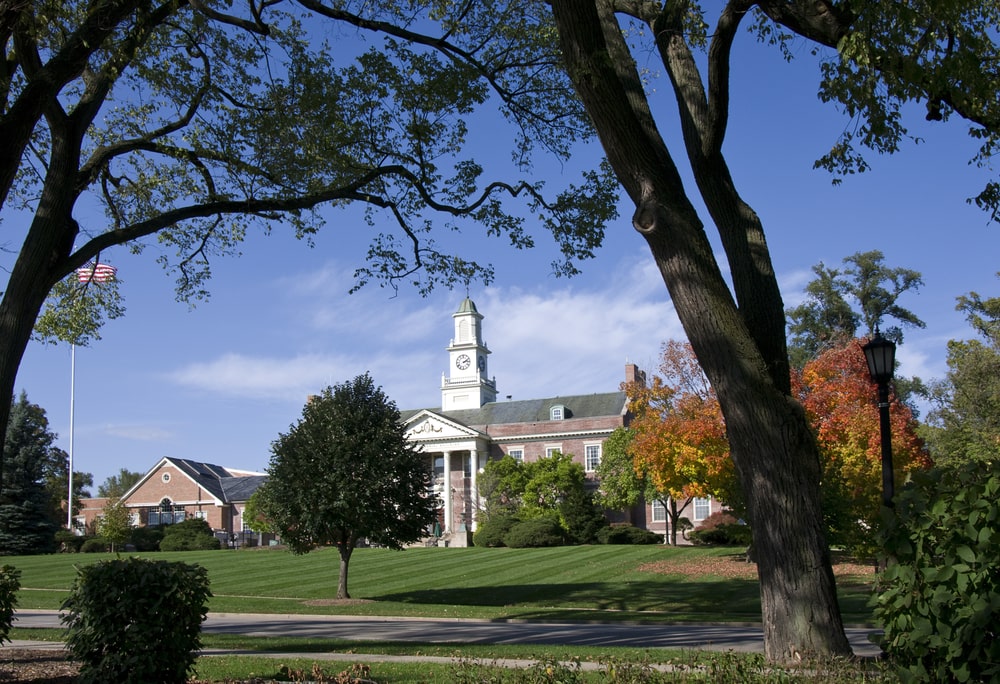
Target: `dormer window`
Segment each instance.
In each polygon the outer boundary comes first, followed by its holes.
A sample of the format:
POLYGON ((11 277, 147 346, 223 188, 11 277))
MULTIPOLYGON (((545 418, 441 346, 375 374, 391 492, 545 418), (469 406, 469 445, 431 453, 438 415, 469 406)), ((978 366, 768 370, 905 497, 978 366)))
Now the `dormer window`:
POLYGON ((562 405, 555 405, 550 408, 550 420, 563 420, 565 416, 565 407, 562 405))

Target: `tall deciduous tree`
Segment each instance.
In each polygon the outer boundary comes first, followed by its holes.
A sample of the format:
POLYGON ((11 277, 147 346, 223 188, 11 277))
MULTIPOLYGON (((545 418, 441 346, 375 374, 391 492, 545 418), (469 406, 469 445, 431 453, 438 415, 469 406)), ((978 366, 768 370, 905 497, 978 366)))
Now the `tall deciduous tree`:
POLYGON ((52 520, 49 508, 50 499, 44 482, 44 466, 50 454, 54 437, 48 430, 43 411, 28 402, 26 394, 22 393, 17 401, 12 403, 11 420, 6 431, 5 444, 9 457, 4 464, 6 486, 0 494, 0 555, 26 555, 52 552, 55 547, 55 533, 59 524, 52 520))
MULTIPOLYGON (((874 557, 878 532, 881 528, 880 510, 882 498, 880 420, 876 403, 877 389, 870 376, 861 346, 855 339, 838 347, 827 349, 793 376, 793 386, 815 430, 823 462, 822 488, 830 543, 845 546, 856 553, 874 557)), ((910 471, 928 469, 931 463, 917 430, 917 423, 910 408, 893 394, 890 398, 890 419, 894 474, 900 485, 910 471)))
POLYGON ((689 344, 671 340, 663 345, 659 375, 654 375, 651 384, 631 383, 625 387, 634 417, 630 426, 634 438, 629 446, 635 470, 647 479, 654 498, 664 503, 669 518, 671 543, 676 545, 679 520, 693 497, 717 496, 731 506, 740 507, 725 425, 719 403, 689 344))
POLYGON ((108 498, 120 498, 134 485, 142 478, 143 473, 130 471, 126 468, 120 468, 119 473, 115 475, 108 476, 105 481, 98 486, 97 493, 97 497, 108 498))
MULTIPOLYGON (((616 192, 610 176, 595 170, 559 188, 529 172, 533 149, 567 159, 574 142, 588 133, 585 117, 560 69, 554 36, 531 2, 477 3, 376 3, 357 8, 313 0, 223 3, 128 0, 43 0, 0 5, 0 141, 0 215, 6 230, 25 227, 4 241, 18 245, 0 301, 0 396, 12 395, 18 365, 40 314, 38 334, 81 343, 96 338, 100 322, 124 312, 117 280, 102 288, 75 280, 74 271, 124 245, 135 253, 157 243, 163 267, 176 276, 178 297, 191 302, 204 296, 214 260, 235 253, 248 230, 268 231, 280 222, 306 241, 323 225, 318 208, 356 203, 371 209, 369 262, 356 271, 359 286, 373 279, 394 286, 403 281, 421 290, 494 277, 491 264, 453 255, 430 236, 433 215, 439 227, 479 229, 518 248, 530 247, 547 228, 563 255, 552 266, 558 274, 572 274, 601 242, 604 223, 615 213, 616 192), (511 120, 509 139, 516 162, 488 176, 484 163, 464 153, 472 116, 486 106, 511 120)), ((0 429, 6 425, 9 406, 0 402, 0 429)), ((495 141, 501 130, 492 117, 489 134, 495 141)))
POLYGON ((425 536, 436 517, 439 503, 432 495, 430 462, 406 439, 396 406, 366 374, 329 388, 307 402, 300 420, 274 442, 263 495, 258 502, 260 511, 295 553, 305 553, 321 545, 335 545, 340 556, 337 598, 348 598, 348 563, 359 540, 364 539, 396 550, 425 536))
POLYGON ((1000 458, 1000 297, 982 298, 976 291, 958 298, 957 309, 964 312, 968 321, 980 338, 969 340, 951 340, 948 344, 948 371, 945 379, 931 386, 931 397, 935 406, 928 416, 928 423, 924 432, 935 460, 943 464, 963 462, 967 460, 996 461, 1000 458))
POLYGON ((793 365, 800 368, 808 361, 815 358, 828 349, 841 347, 858 336, 858 329, 861 324, 869 336, 877 329, 898 344, 903 342, 902 326, 924 328, 926 324, 913 312, 901 306, 898 301, 903 294, 917 291, 924 284, 920 272, 900 267, 891 268, 884 264, 884 254, 879 249, 844 257, 844 269, 827 269, 822 262, 812 268, 817 277, 806 286, 807 299, 803 304, 788 310, 790 341, 790 355, 793 365), (885 325, 886 319, 893 319, 899 324, 885 325))
MULTIPOLYGON (((850 653, 838 605, 820 502, 820 452, 801 406, 792 397, 783 305, 760 218, 740 196, 723 153, 729 116, 731 49, 744 20, 754 21, 758 35, 783 48, 792 37, 838 51, 824 63, 820 97, 840 103, 857 121, 819 164, 836 171, 855 172, 866 166, 857 144, 892 153, 906 134, 900 111, 905 102, 924 99, 931 118, 965 117, 984 143, 979 161, 987 164, 1000 138, 1000 104, 997 100, 998 66, 995 28, 1000 12, 997 5, 964 0, 952 3, 735 1, 724 3, 712 27, 698 3, 621 3, 610 0, 550 0, 568 71, 596 129, 609 161, 634 207, 633 225, 647 241, 685 331, 719 399, 760 560, 759 569, 766 655, 775 660, 811 653, 850 653), (676 100, 683 145, 699 194, 718 233, 729 266, 726 274, 717 262, 703 222, 677 168, 678 151, 671 149, 660 131, 643 73, 652 54, 659 56, 676 100), (706 60, 695 53, 707 45, 706 60)), ((993 183, 976 199, 995 212, 1000 202, 1000 185, 993 183)), ((663 102, 663 89, 656 89, 656 103, 663 102)))

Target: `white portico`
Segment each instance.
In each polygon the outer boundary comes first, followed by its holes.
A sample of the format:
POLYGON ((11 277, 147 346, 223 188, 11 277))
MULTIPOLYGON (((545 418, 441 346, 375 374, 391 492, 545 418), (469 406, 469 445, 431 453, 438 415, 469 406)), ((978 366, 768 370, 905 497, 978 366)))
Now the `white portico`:
POLYGON ((432 461, 434 476, 433 486, 434 492, 442 502, 442 511, 439 520, 442 536, 450 541, 452 546, 467 546, 470 542, 469 537, 474 529, 478 501, 477 492, 477 477, 489 454, 489 436, 465 425, 453 421, 431 410, 421 410, 406 421, 406 436, 412 442, 420 445, 424 454, 432 461))

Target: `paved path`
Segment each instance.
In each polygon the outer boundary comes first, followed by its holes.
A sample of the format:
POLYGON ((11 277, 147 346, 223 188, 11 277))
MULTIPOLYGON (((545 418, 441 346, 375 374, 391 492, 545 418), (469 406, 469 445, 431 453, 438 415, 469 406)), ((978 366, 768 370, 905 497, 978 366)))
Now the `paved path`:
MULTIPOLYGON (((290 636, 339 638, 359 641, 484 644, 524 644, 616 646, 656 648, 731 650, 746 652, 763 652, 762 628, 758 625, 734 623, 718 624, 552 623, 460 619, 216 613, 210 613, 203 625, 204 633, 226 633, 256 636, 290 636)), ((17 610, 14 619, 14 627, 61 627, 58 611, 17 610)), ((856 655, 866 657, 878 656, 880 649, 868 640, 870 628, 848 628, 847 634, 856 655)))

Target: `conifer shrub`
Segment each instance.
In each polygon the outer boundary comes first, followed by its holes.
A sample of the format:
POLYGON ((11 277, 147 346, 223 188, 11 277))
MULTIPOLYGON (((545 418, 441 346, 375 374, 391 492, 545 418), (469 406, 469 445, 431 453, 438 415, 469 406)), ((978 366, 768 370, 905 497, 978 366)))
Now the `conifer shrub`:
POLYGON ((79 682, 86 684, 112 682, 154 682, 162 684, 183 684, 194 664, 196 652, 200 647, 201 624, 207 614, 207 602, 211 595, 207 570, 200 566, 178 562, 157 561, 131 557, 105 561, 80 568, 69 597, 62 606, 67 632, 66 646, 73 659, 81 663, 79 682))
POLYGON ((990 463, 975 462, 956 467, 914 473, 912 480, 896 495, 894 512, 884 508, 886 568, 877 579, 877 590, 873 598, 875 616, 884 628, 883 648, 897 666, 904 682, 941 682, 1000 681, 1000 548, 1000 460, 990 463))
POLYGON ((511 548, 531 548, 560 546, 565 544, 565 533, 558 520, 545 516, 541 516, 519 522, 512 526, 503 538, 504 545, 511 548))
POLYGON ((5 564, 0 569, 0 644, 9 640, 9 634, 12 624, 13 617, 17 602, 17 593, 20 587, 20 571, 13 566, 5 564))

